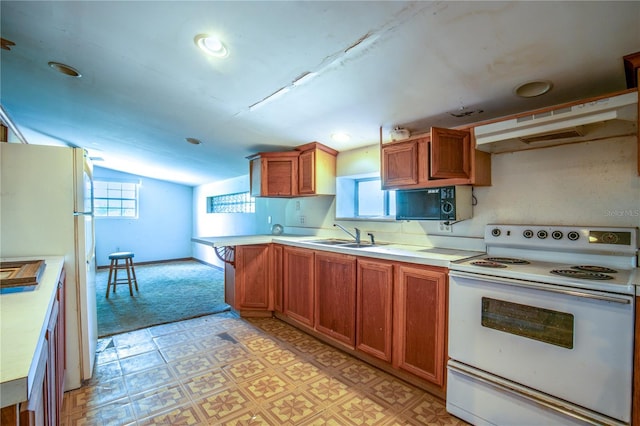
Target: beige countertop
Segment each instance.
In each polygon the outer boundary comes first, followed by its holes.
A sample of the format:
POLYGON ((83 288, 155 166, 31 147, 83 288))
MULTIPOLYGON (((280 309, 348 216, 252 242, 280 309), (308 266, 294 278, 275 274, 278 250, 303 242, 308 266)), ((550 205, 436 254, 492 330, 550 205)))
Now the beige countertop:
POLYGON ((44 259, 46 266, 41 276, 39 284, 35 290, 0 295, 0 406, 3 407, 28 400, 33 384, 37 360, 44 347, 44 340, 49 317, 55 300, 55 293, 64 262, 64 256, 33 256, 21 258, 3 258, 4 261, 44 259))
POLYGON ((274 243, 352 255, 420 264, 443 267, 448 267, 451 262, 484 254, 480 251, 400 244, 396 243, 385 243, 371 247, 351 248, 318 244, 312 241, 324 238, 317 236, 298 236, 282 235, 278 236, 268 235, 227 236, 209 237, 194 237, 191 241, 214 247, 274 243))

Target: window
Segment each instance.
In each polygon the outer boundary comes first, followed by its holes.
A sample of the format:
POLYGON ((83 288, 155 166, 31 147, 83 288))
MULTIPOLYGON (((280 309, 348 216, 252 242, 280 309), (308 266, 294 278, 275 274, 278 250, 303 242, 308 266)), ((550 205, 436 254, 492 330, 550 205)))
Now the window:
POLYGON ((395 191, 381 190, 381 181, 379 177, 360 176, 358 177, 341 177, 337 179, 336 212, 336 218, 366 219, 368 220, 385 219, 395 219, 395 191))
POLYGON ((214 196, 207 197, 207 213, 255 213, 255 198, 251 196, 249 192, 240 192, 242 193, 237 193, 214 196))
POLYGON ((133 182, 112 181, 104 180, 94 180, 94 213, 96 217, 125 218, 138 218, 138 189, 139 183, 133 182))

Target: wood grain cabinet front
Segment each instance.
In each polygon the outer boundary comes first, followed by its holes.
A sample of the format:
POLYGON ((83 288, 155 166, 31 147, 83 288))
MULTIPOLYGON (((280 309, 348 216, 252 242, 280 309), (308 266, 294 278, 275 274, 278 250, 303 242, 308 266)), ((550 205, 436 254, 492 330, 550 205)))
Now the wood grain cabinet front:
POLYGON ((384 361, 390 363, 392 359, 392 340, 393 284, 394 280, 392 263, 373 259, 357 258, 357 316, 356 349, 384 361))
POLYGON ((447 300, 446 295, 447 273, 439 268, 434 268, 404 264, 399 264, 396 268, 396 277, 394 293, 394 346, 393 363, 394 367, 402 369, 411 373, 440 387, 444 386, 446 350, 446 308, 447 300))
POLYGON ((240 311, 267 311, 273 309, 272 292, 270 245, 266 244, 258 244, 256 245, 248 245, 236 246, 235 253, 235 295, 236 299, 234 308, 240 311))
POLYGON ((324 145, 317 142, 313 142, 308 144, 300 146, 296 148, 300 153, 298 166, 299 170, 298 195, 336 195, 336 157, 338 152, 324 145))
POLYGON ((490 154, 475 150, 475 144, 471 130, 465 129, 458 130, 432 127, 429 134, 418 135, 406 140, 381 145, 381 177, 383 189, 413 189, 454 185, 471 185, 484 186, 491 185, 491 159, 490 154))
POLYGON ((313 327, 314 321, 314 291, 315 287, 314 278, 314 251, 307 249, 289 247, 285 247, 283 251, 283 310, 285 315, 309 327, 313 327))
POLYGON ((250 194, 255 197, 290 197, 316 195, 336 195, 336 157, 338 152, 318 142, 312 142, 297 147, 291 151, 260 153, 247 157, 250 161, 250 194))
POLYGON ((356 257, 347 255, 324 252, 316 252, 315 257, 315 330, 335 340, 351 349, 355 348, 356 316, 356 257))
POLYGON ((298 163, 299 151, 287 151, 289 152, 261 153, 249 157, 250 163, 250 192, 253 197, 290 197, 298 195, 298 163))
POLYGON ((282 313, 283 311, 283 295, 284 291, 283 284, 283 246, 278 244, 273 244, 271 248, 271 259, 272 275, 274 294, 274 311, 282 313))

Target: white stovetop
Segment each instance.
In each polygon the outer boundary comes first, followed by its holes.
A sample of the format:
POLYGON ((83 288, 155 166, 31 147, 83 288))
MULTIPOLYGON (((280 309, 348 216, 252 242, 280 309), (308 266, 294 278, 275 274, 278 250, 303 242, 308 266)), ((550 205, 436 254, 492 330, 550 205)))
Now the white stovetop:
POLYGON ((46 266, 41 276, 39 284, 35 290, 18 293, 0 294, 0 402, 2 407, 28 400, 33 384, 36 364, 35 360, 39 359, 40 351, 44 350, 43 346, 47 324, 53 306, 58 280, 64 264, 64 256, 32 256, 17 258, 1 258, 4 261, 44 259, 46 266))

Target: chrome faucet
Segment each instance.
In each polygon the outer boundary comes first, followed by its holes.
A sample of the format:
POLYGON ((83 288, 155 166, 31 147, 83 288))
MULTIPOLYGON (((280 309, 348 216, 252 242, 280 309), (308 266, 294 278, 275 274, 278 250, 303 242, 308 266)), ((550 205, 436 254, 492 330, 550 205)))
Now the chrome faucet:
POLYGON ((338 227, 353 238, 355 239, 355 243, 360 244, 361 240, 360 233, 360 229, 356 228, 354 228, 355 232, 355 235, 353 234, 340 224, 335 224, 332 226, 337 227, 338 227))

